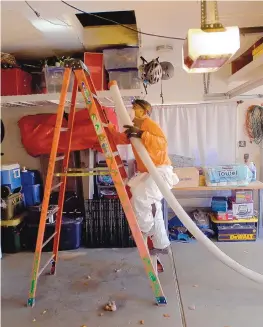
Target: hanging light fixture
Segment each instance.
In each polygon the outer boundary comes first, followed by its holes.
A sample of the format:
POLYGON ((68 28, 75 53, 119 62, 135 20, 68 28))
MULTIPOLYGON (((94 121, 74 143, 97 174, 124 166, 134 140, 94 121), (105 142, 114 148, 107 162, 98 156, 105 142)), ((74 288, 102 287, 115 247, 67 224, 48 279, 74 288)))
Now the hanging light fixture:
POLYGON ((190 73, 205 73, 214 72, 220 69, 237 51, 240 47, 240 35, 238 26, 228 27, 224 27, 219 21, 217 1, 211 1, 207 4, 206 0, 201 0, 201 29, 189 29, 186 40, 183 47, 183 68, 190 73), (210 22, 206 16, 208 12, 207 8, 208 4, 213 5, 213 9, 209 10, 210 18, 210 22))

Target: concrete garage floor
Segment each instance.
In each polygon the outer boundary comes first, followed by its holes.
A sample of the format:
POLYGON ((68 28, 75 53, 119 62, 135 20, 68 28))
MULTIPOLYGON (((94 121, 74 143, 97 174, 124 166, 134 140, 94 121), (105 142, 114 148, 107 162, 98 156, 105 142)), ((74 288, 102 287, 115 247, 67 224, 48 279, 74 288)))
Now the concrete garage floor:
MULTIPOLYGON (((5 255, 1 262, 2 266, 2 327, 20 326, 53 327, 118 327, 139 326, 142 319, 145 326, 154 327, 178 327, 182 326, 172 272, 168 257, 163 258, 166 270, 161 276, 162 285, 169 301, 168 305, 164 307, 156 307, 153 303, 153 296, 137 253, 136 249, 82 249, 72 252, 62 252, 56 277, 43 275, 39 280, 36 306, 32 309, 25 307, 27 296, 33 256, 32 253, 21 253, 13 255, 5 255), (100 308, 110 299, 115 300, 119 309, 115 312, 105 312, 100 308), (103 316, 98 315, 103 312, 103 316)), ((173 244, 187 325, 189 327, 263 327, 263 285, 258 285, 238 275, 213 258, 202 246, 196 243, 190 244, 173 244)), ((259 272, 263 273, 263 242, 259 241, 255 243, 221 243, 220 248, 244 265, 259 272)), ((46 259, 49 254, 43 254, 46 259)))

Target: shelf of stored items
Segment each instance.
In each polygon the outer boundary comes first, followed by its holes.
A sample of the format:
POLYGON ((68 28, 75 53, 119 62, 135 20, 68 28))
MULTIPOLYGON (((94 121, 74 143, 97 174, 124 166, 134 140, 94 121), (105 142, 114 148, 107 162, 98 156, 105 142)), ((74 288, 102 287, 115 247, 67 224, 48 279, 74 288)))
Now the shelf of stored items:
POLYGON ((178 187, 176 186, 172 189, 176 190, 181 191, 217 191, 236 190, 259 190, 263 189, 263 183, 259 181, 254 181, 256 182, 252 182, 246 186, 234 186, 230 185, 224 186, 208 186, 188 187, 178 187))
POLYGON ((257 191, 258 193, 258 235, 262 235, 260 234, 263 233, 263 183, 259 181, 254 181, 256 182, 252 182, 246 186, 234 186, 230 185, 224 186, 218 186, 210 187, 206 186, 190 187, 179 187, 175 186, 172 191, 179 191, 196 192, 217 191, 215 192, 222 191, 227 191, 236 190, 234 191, 243 190, 248 190, 257 191))
POLYGON ((235 73, 231 75, 228 79, 228 84, 236 83, 237 82, 245 82, 249 80, 252 76, 254 77, 257 75, 259 78, 262 74, 263 64, 263 56, 259 56, 239 70, 235 73))
MULTIPOLYGON (((60 93, 48 93, 44 94, 19 95, 13 96, 1 96, 1 108, 10 107, 24 107, 49 106, 47 105, 53 106, 58 105, 60 97, 60 93)), ((142 96, 142 89, 128 89, 126 90, 120 90, 123 100, 125 105, 130 105, 133 98, 142 96)), ((109 90, 103 91, 97 91, 98 98, 103 106, 112 106, 114 105, 111 94, 109 90)), ((82 94, 79 92, 77 96, 77 106, 80 107, 80 106, 84 107, 85 103, 82 94)), ((66 105, 70 106, 71 92, 68 92, 66 100, 66 105)))

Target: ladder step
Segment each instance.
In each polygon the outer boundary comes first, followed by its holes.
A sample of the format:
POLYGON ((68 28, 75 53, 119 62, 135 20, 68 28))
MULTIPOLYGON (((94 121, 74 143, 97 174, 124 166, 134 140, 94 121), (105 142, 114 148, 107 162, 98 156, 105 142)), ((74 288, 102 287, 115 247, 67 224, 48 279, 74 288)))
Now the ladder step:
POLYGON ((42 248, 43 249, 45 245, 49 243, 49 241, 51 241, 57 233, 58 232, 55 232, 43 243, 42 248))
POLYGON ((53 204, 54 208, 48 211, 48 213, 47 217, 54 214, 58 212, 59 208, 59 206, 58 205, 54 205, 53 204))
POLYGON ((57 188, 61 186, 63 183, 64 182, 61 182, 57 184, 52 187, 51 190, 52 191, 57 188))
POLYGON ((69 131, 69 128, 65 127, 61 127, 60 131, 63 132, 69 131))
POLYGON ((55 161, 57 161, 55 162, 59 161, 63 160, 65 156, 60 156, 56 157, 55 161))
POLYGON ((55 256, 55 254, 52 254, 52 255, 43 267, 39 272, 37 276, 38 279, 42 273, 51 262, 55 256))

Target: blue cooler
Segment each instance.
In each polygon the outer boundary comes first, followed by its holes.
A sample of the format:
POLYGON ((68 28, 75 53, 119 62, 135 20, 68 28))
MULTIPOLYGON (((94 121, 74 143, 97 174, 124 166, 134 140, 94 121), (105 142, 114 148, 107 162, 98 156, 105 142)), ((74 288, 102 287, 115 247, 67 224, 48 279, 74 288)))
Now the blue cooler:
POLYGON ((18 164, 10 164, 8 165, 2 165, 1 168, 1 185, 2 197, 6 197, 11 194, 14 193, 19 192, 21 189, 21 184, 20 165, 18 164))
POLYGON ((27 185, 23 186, 23 192, 25 201, 25 205, 26 207, 38 205, 42 202, 42 196, 41 191, 42 189, 40 184, 35 184, 37 185, 27 185))

